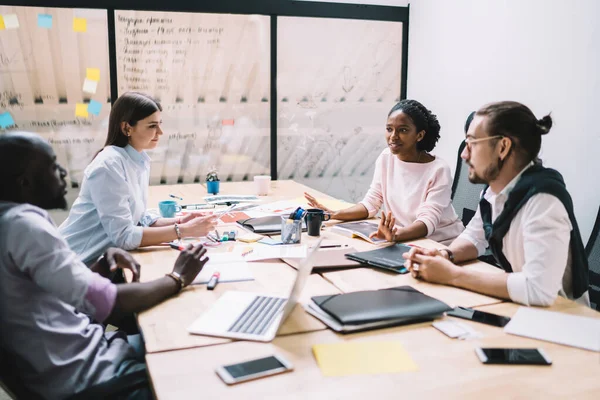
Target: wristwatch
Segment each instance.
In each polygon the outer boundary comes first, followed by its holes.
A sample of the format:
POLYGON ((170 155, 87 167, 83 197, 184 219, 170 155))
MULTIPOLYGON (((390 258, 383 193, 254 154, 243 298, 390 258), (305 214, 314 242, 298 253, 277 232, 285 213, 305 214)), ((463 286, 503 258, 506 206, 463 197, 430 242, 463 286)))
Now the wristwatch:
POLYGON ((164 275, 167 276, 171 278, 177 282, 179 286, 178 291, 178 292, 182 290, 184 288, 185 284, 180 274, 174 271, 173 271, 170 273, 164 275))
POLYGON ((447 254, 447 259, 453 263, 454 263, 454 256, 452 251, 446 248, 442 248, 444 249, 439 249, 437 250, 441 252, 445 251, 447 254))

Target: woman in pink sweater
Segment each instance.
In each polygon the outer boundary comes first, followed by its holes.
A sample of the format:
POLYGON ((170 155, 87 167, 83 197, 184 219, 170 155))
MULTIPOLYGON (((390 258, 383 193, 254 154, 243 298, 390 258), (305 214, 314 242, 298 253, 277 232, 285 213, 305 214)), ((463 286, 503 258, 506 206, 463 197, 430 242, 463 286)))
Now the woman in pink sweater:
POLYGON ((308 193, 304 193, 310 205, 330 212, 333 219, 348 221, 374 217, 382 206, 389 212, 382 214, 378 231, 372 235, 390 241, 401 242, 426 236, 431 239, 444 244, 449 243, 463 231, 464 227, 455 212, 451 203, 451 193, 452 179, 450 169, 446 162, 430 154, 439 139, 440 126, 436 116, 416 100, 402 100, 393 107, 388 115, 385 135, 387 147, 377 159, 372 183, 363 201, 347 209, 336 211, 329 210, 308 193))

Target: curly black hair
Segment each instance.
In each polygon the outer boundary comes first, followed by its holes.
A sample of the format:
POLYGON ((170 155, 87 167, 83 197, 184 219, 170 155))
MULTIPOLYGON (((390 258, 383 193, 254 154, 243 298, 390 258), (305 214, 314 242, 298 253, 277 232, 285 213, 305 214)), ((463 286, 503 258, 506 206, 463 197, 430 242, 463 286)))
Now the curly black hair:
POLYGON ((417 128, 417 133, 424 129, 425 135, 421 141, 417 143, 417 150, 429 152, 434 149, 440 137, 440 125, 436 116, 418 101, 409 99, 404 99, 397 103, 389 112, 388 117, 394 112, 400 110, 409 116, 417 128))

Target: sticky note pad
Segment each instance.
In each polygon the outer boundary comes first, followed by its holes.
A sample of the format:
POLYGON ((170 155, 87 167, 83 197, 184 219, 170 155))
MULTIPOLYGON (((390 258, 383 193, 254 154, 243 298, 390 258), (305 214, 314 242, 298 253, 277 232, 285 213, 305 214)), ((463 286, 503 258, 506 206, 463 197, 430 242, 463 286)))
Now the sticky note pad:
POLYGON ((95 94, 97 90, 98 82, 99 81, 91 80, 86 78, 84 81, 83 87, 83 91, 87 93, 90 93, 95 94))
POLYGON ((73 18, 73 31, 78 32, 86 32, 87 30, 87 19, 85 18, 75 18, 77 17, 73 18))
POLYGON ((4 30, 6 28, 5 26, 4 19, 2 15, 0 15, 0 30, 4 30))
POLYGON ((19 23, 18 18, 16 14, 8 14, 3 16, 5 28, 8 29, 15 29, 20 27, 19 23))
POLYGON ((52 15, 46 14, 38 14, 38 26, 42 28, 51 29, 52 27, 52 15))
POLYGON ((86 118, 89 116, 88 111, 88 105, 84 103, 76 103, 75 116, 78 117, 82 117, 86 118))
POLYGON ((88 79, 94 81, 99 81, 100 77, 100 70, 96 68, 87 68, 86 71, 86 79, 88 79))
POLYGON ((323 375, 328 376, 340 376, 366 374, 384 374, 417 371, 418 367, 405 350, 401 343, 394 341, 353 341, 313 345, 313 352, 323 375))
POLYGON ((99 115, 102 105, 100 102, 94 100, 90 100, 90 102, 87 109, 88 112, 93 114, 95 115, 99 115))
POLYGON ((0 127, 1 129, 5 129, 15 124, 14 120, 12 116, 9 112, 5 112, 1 114, 0 115, 0 127))

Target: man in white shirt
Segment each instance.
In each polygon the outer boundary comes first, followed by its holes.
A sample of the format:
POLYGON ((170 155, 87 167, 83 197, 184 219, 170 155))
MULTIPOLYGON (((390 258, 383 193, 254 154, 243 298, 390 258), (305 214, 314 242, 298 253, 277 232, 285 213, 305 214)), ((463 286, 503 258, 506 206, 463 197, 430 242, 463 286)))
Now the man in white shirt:
POLYGON ((0 136, 0 355, 0 364, 18 378, 27 389, 44 398, 61 399, 76 394, 83 398, 152 398, 139 338, 128 337, 120 331, 107 333, 99 322, 112 321, 128 314, 149 308, 176 294, 187 284, 191 283, 207 261, 206 250, 199 246, 182 251, 175 263, 172 273, 148 283, 114 284, 105 277, 118 268, 131 269, 135 277, 139 277, 139 266, 128 253, 120 249, 109 249, 101 259, 88 268, 70 248, 45 210, 66 207, 66 172, 57 162, 51 147, 37 135, 28 133, 8 133, 0 136))
POLYGON ((500 102, 486 105, 477 111, 466 135, 466 146, 461 156, 469 166, 470 182, 490 185, 484 191, 477 212, 463 233, 446 249, 435 250, 413 249, 405 255, 407 267, 415 277, 431 282, 451 285, 528 305, 551 306, 558 294, 589 306, 588 285, 588 267, 582 242, 574 215, 572 202, 559 172, 541 166, 541 161, 537 158, 541 145, 541 135, 547 134, 553 124, 549 115, 538 120, 528 107, 516 102, 500 102), (486 273, 462 268, 454 264, 474 259, 483 254, 488 245, 506 274, 486 273))

